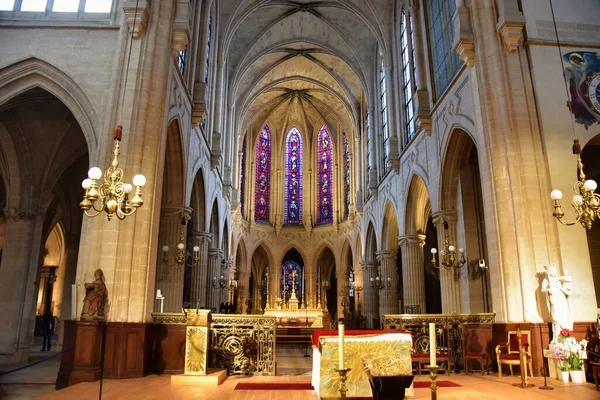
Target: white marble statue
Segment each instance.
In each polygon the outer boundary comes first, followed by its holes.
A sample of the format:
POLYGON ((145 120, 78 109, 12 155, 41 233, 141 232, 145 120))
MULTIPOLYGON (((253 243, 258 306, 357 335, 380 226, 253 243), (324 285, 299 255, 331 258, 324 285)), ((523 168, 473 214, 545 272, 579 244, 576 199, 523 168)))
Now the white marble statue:
POLYGON ((542 291, 547 294, 547 300, 552 318, 553 328, 553 343, 557 339, 559 334, 562 329, 573 330, 573 316, 571 310, 569 299, 572 287, 572 278, 568 275, 568 271, 565 270, 565 274, 561 276, 558 275, 556 265, 552 264, 545 266, 546 276, 542 283, 542 291))

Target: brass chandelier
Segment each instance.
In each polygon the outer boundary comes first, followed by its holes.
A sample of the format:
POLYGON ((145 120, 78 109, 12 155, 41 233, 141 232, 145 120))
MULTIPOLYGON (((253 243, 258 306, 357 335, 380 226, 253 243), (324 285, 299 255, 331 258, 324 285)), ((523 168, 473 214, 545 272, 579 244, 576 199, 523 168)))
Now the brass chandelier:
POLYGON ((449 269, 453 268, 457 269, 462 267, 466 262, 464 255, 464 249, 459 247, 457 255, 455 246, 449 244, 448 228, 448 224, 446 221, 444 224, 444 249, 439 251, 439 264, 436 258, 438 251, 435 247, 431 249, 432 259, 432 263, 435 268, 442 269, 449 269))
POLYGON ((370 287, 374 288, 380 291, 386 288, 390 288, 391 286, 391 278, 389 277, 386 279, 380 276, 380 264, 378 261, 377 270, 377 275, 374 279, 372 276, 370 279, 370 287))
POLYGON ((193 246, 193 256, 191 262, 186 261, 191 256, 185 245, 185 232, 186 222, 185 218, 182 218, 182 226, 180 232, 179 242, 177 245, 177 249, 173 251, 172 257, 173 261, 169 263, 169 246, 165 244, 162 248, 163 255, 162 256, 162 262, 168 267, 183 266, 196 267, 199 263, 199 253, 200 249, 199 246, 193 246))
POLYGON ((109 221, 110 221, 113 215, 122 220, 135 213, 143 203, 141 188, 146 184, 146 179, 144 175, 139 174, 133 177, 133 184, 136 188, 132 199, 129 198, 133 188, 131 184, 122 182, 123 172, 119 166, 118 157, 120 154, 120 144, 122 133, 122 126, 118 125, 113 134, 114 147, 113 154, 114 156, 111 164, 104 174, 104 181, 99 187, 97 182, 103 175, 101 169, 97 167, 92 167, 88 172, 88 178, 83 180, 82 186, 85 191, 83 199, 80 203, 80 207, 88 217, 95 217, 105 212, 109 221))
POLYGON ((562 225, 569 226, 579 223, 587 229, 591 229, 593 223, 598 216, 598 210, 600 206, 600 196, 595 193, 598 184, 592 179, 587 180, 583 170, 583 164, 581 158, 581 147, 578 139, 574 139, 573 152, 577 157, 577 173, 578 179, 574 185, 574 194, 571 200, 571 204, 574 209, 576 214, 576 218, 574 222, 565 222, 562 220, 564 216, 560 201, 564 194, 558 189, 552 190, 550 195, 554 203, 554 210, 553 215, 562 225))

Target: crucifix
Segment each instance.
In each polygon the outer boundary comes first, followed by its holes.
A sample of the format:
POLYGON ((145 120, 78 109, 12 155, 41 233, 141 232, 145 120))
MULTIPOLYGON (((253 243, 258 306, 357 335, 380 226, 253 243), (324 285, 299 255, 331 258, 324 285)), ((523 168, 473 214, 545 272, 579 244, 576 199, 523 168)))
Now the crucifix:
POLYGON ((292 281, 292 292, 290 298, 296 298, 295 291, 295 280, 297 276, 297 272, 294 270, 291 275, 292 281))

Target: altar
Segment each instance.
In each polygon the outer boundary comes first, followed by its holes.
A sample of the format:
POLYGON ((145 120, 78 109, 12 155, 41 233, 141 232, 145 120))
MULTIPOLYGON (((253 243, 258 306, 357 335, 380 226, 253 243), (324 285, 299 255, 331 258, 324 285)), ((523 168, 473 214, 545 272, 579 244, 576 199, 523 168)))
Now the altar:
MULTIPOLYGON (((345 332, 344 349, 345 367, 351 369, 346 382, 348 398, 359 397, 364 398, 373 396, 365 366, 373 376, 412 376, 411 352, 412 346, 412 336, 408 333, 390 330, 351 330, 345 332)), ((313 352, 312 384, 318 396, 323 399, 340 398, 339 385, 339 376, 334 369, 338 366, 338 351, 339 347, 337 331, 315 331, 312 336, 313 352)), ((406 395, 413 395, 412 389, 406 391, 406 395)))
POLYGON ((330 323, 329 314, 317 309, 301 309, 297 311, 293 311, 282 309, 268 309, 264 311, 264 316, 273 316, 276 320, 276 328, 298 328, 319 329, 330 328, 330 323))

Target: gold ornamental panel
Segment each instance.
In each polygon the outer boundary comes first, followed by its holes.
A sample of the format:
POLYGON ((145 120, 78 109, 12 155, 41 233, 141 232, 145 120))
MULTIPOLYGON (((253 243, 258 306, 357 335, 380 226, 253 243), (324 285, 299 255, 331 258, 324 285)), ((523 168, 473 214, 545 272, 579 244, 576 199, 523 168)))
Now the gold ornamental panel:
POLYGON ((212 367, 227 368, 229 374, 275 375, 275 344, 276 318, 259 315, 213 315, 210 339, 210 363, 212 367))
POLYGON ((186 325, 187 322, 185 314, 181 313, 152 313, 153 321, 156 324, 184 325, 186 325))
POLYGON ((206 375, 207 369, 207 353, 209 341, 208 340, 208 328, 206 327, 187 326, 186 331, 186 342, 185 363, 184 370, 186 375, 206 375))
MULTIPOLYGON (((367 368, 373 376, 397 376, 401 375, 412 376, 411 353, 412 344, 408 341, 388 340, 356 341, 346 340, 344 345, 345 367, 351 369, 348 374, 346 384, 348 397, 371 397, 372 394, 368 376, 364 369, 367 368)), ((338 367, 339 345, 338 341, 321 341, 320 384, 319 393, 322 398, 339 398, 339 375, 334 369, 338 367)))

